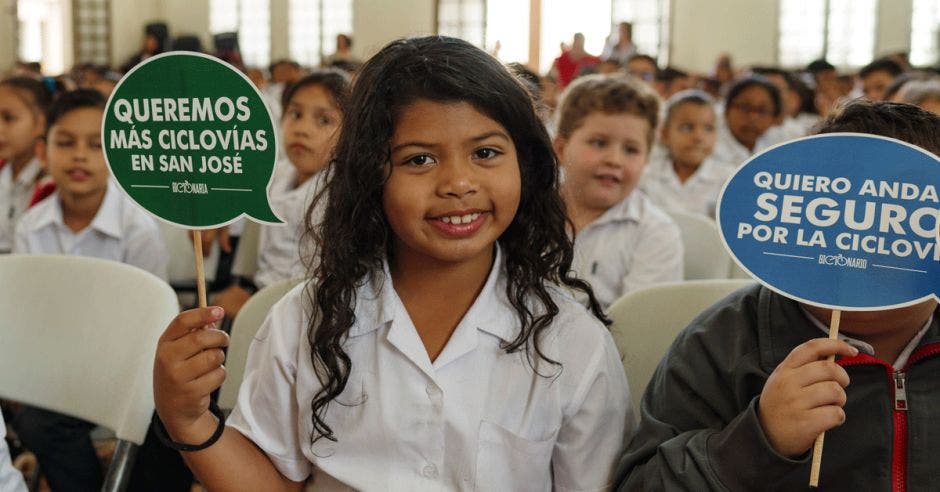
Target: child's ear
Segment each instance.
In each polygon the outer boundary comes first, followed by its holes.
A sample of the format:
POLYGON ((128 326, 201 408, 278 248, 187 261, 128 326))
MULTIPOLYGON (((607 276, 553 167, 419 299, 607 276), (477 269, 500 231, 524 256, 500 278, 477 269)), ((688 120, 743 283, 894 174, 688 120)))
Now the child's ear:
POLYGON ((34 152, 36 156, 39 160, 43 168, 47 168, 47 148, 46 143, 44 138, 38 138, 34 145, 34 152))
MULTIPOLYGON (((659 142, 664 145, 668 145, 669 139, 668 125, 663 124, 659 131, 659 142)), ((655 146, 655 141, 653 145, 655 146)))
POLYGON ((567 144, 567 140, 563 137, 556 135, 553 139, 552 143, 553 149, 560 163, 561 163, 564 150, 567 144))

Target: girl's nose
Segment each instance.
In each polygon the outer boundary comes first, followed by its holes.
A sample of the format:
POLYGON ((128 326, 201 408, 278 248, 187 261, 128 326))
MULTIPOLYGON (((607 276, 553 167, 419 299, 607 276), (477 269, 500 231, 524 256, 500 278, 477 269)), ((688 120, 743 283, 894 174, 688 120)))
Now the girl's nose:
POLYGON ((467 163, 448 163, 439 167, 439 173, 438 190, 441 195, 459 198, 475 193, 477 189, 477 183, 471 168, 472 165, 467 163))

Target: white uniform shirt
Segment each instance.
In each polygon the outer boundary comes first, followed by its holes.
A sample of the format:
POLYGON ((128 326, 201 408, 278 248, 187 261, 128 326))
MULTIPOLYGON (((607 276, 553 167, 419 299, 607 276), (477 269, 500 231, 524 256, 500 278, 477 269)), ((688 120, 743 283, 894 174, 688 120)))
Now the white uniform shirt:
POLYGON ((0 169, 0 254, 12 251, 15 226, 19 219, 27 209, 32 194, 36 179, 42 169, 38 160, 34 158, 23 168, 14 181, 12 174, 12 166, 9 162, 0 169))
POLYGON ((5 440, 6 430, 6 426, 1 413, 0 416, 0 492, 27 492, 27 488, 23 480, 22 474, 12 466, 11 461, 10 453, 5 440))
POLYGON ((616 459, 634 427, 627 383, 619 356, 608 330, 571 297, 552 287, 552 297, 560 311, 544 334, 540 346, 548 357, 560 363, 563 370, 539 360, 537 369, 547 377, 534 374, 522 350, 508 355, 500 346, 516 338, 518 318, 505 296, 506 274, 498 255, 484 287, 436 360, 432 363, 407 312, 393 288, 387 267, 358 289, 355 321, 343 345, 353 364, 343 393, 328 406, 325 419, 339 441, 322 439, 311 445, 311 401, 321 385, 313 371, 307 338, 308 302, 303 283, 275 305, 253 341, 236 406, 228 422, 262 449, 285 477, 298 482, 312 474, 315 490, 598 490, 607 488, 616 459))
POLYGON ((680 181, 670 158, 663 156, 663 158, 651 160, 644 170, 639 187, 654 204, 663 209, 680 211, 714 217, 718 196, 724 184, 733 172, 731 167, 707 157, 695 172, 684 183, 680 181))
POLYGON ((322 186, 326 174, 321 172, 305 181, 302 185, 296 187, 296 172, 291 165, 276 168, 271 188, 271 205, 281 218, 285 221, 284 225, 262 225, 258 246, 258 268, 254 278, 255 285, 259 288, 287 279, 304 277, 307 272, 307 264, 315 253, 311 237, 304 235, 306 213, 316 194, 322 186))
POLYGON ((14 248, 14 253, 31 254, 53 254, 95 257, 121 262, 146 270, 163 279, 167 279, 168 252, 156 221, 128 198, 109 181, 107 190, 101 206, 90 225, 76 234, 64 222, 58 192, 48 197, 24 214, 17 227, 14 248))
POLYGON ((733 169, 737 168, 754 155, 772 146, 787 140, 787 135, 777 126, 770 127, 755 143, 754 152, 749 150, 735 138, 728 128, 724 118, 719 118, 718 131, 718 137, 711 157, 721 163, 725 163, 733 169))
POLYGON ((599 302, 605 309, 620 297, 628 292, 660 282, 679 281, 683 279, 683 251, 679 228, 666 213, 658 208, 639 190, 635 190, 622 201, 609 209, 597 219, 582 229, 575 238, 574 247, 575 256, 572 268, 580 277, 590 283, 599 302))

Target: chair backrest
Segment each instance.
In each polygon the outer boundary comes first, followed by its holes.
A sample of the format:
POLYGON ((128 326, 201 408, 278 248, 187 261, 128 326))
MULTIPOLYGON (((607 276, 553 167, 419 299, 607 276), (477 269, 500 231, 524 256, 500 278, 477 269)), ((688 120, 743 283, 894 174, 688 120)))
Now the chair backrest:
POLYGON ((232 265, 232 274, 250 279, 254 277, 258 267, 258 252, 260 239, 261 225, 252 221, 246 220, 236 249, 232 265))
MULTIPOLYGON (((171 285, 184 287, 195 286, 196 279, 195 268, 195 256, 193 244, 188 235, 188 231, 182 228, 170 225, 159 221, 161 231, 169 252, 168 280, 171 285)), ((210 282, 215 279, 220 252, 219 243, 214 243, 208 255, 204 260, 205 281, 210 282)))
POLYGON ((684 250, 684 280, 713 279, 722 279, 727 278, 731 269, 732 260, 723 245, 719 235, 716 223, 707 217, 679 211, 671 210, 667 212, 680 228, 684 250))
POLYGON ((612 319, 611 332, 619 351, 630 386, 631 397, 635 409, 639 409, 639 402, 651 376, 677 334, 699 314, 717 301, 734 291, 754 283, 746 280, 712 279, 661 284, 628 293, 615 302, 608 310, 608 316, 612 319))
POLYGON ((242 306, 232 324, 230 343, 227 352, 225 365, 226 371, 226 378, 221 388, 219 396, 219 406, 224 409, 233 409, 237 399, 238 390, 243 378, 248 351, 255 334, 265 319, 271 307, 302 280, 298 279, 289 279, 272 284, 258 291, 242 306))
POLYGON ((157 340, 179 309, 176 294, 164 281, 146 271, 121 263, 88 257, 7 255, 0 257, 0 396, 84 419, 113 430, 118 438, 138 444, 143 442, 154 407, 152 391, 152 369, 157 340))

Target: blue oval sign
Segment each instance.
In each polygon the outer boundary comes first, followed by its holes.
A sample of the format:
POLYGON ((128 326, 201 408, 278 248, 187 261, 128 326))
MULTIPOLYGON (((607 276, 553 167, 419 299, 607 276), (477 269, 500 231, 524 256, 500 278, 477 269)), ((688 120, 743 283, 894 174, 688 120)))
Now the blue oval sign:
POLYGON ((835 309, 870 310, 904 306, 937 295, 940 264, 938 232, 940 160, 930 152, 897 140, 865 134, 834 133, 807 137, 773 147, 745 162, 726 184, 719 199, 717 218, 722 239, 737 263, 761 283, 789 297, 811 304, 835 309))

